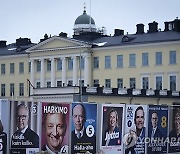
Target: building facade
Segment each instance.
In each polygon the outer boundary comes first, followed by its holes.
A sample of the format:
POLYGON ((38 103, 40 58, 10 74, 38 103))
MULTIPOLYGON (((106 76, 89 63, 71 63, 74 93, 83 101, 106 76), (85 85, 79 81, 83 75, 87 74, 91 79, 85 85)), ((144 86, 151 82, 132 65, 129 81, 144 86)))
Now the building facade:
POLYGON ((122 103, 169 104, 176 102, 180 102, 179 98, 180 82, 180 20, 176 19, 172 21, 165 22, 165 27, 163 31, 159 31, 157 22, 149 23, 149 27, 148 32, 144 32, 144 24, 137 24, 137 30, 135 34, 129 34, 125 35, 123 30, 115 29, 114 36, 109 36, 105 34, 103 29, 96 29, 95 22, 84 10, 83 14, 78 17, 75 21, 73 38, 68 38, 64 32, 57 36, 47 38, 36 44, 31 43, 29 39, 23 38, 17 39, 15 44, 7 46, 5 41, 0 41, 0 64, 1 68, 0 83, 0 98, 23 100, 24 101, 32 100, 39 101, 52 101, 60 102, 83 101, 93 102, 122 103), (146 91, 151 90, 155 92, 153 96, 142 95, 139 97, 128 92, 127 96, 121 95, 117 92, 112 91, 112 88, 121 90, 124 89, 136 89, 142 92, 145 88, 146 91), (95 93, 86 91, 81 87, 96 87, 95 93), (111 91, 105 92, 97 92, 100 87, 111 91), (168 94, 160 96, 161 91, 168 94), (155 91, 159 91, 157 96, 155 91))

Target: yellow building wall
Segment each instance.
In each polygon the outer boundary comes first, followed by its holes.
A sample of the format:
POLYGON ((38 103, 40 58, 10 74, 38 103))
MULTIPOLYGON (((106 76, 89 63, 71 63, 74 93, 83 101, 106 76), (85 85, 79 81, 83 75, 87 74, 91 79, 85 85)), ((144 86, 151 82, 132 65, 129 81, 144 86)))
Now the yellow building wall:
MULTIPOLYGON (((136 88, 142 88, 141 85, 141 78, 144 74, 149 76, 150 88, 155 89, 155 82, 154 84, 155 75, 159 73, 162 73, 163 77, 163 89, 169 89, 168 78, 169 74, 172 73, 177 73, 177 81, 180 77, 180 44, 176 44, 170 43, 172 44, 159 44, 139 46, 125 47, 118 47, 114 49, 110 48, 106 49, 98 49, 93 52, 93 56, 95 57, 99 57, 99 68, 93 70, 93 79, 99 79, 100 83, 101 86, 105 86, 105 79, 111 79, 111 86, 113 87, 117 87, 117 79, 119 78, 123 78, 123 81, 124 87, 129 87, 129 78, 133 78, 132 77, 136 78, 136 88), (176 51, 176 61, 177 63, 173 65, 169 64, 169 51, 176 51), (134 54, 132 53, 136 54, 136 66, 134 67, 129 67, 129 54, 134 54), (149 59, 149 65, 147 66, 142 66, 142 53, 148 53, 149 59), (155 60, 155 56, 156 52, 162 52, 162 65, 156 65, 155 60), (121 68, 117 68, 117 55, 123 55, 123 67, 121 68), (111 68, 105 69, 105 56, 111 56, 111 68)), ((177 91, 178 90, 180 89, 180 82, 177 82, 177 91)))
MULTIPOLYGON (((5 64, 6 73, 4 75, 0 75, 0 84, 5 84, 5 94, 6 94, 5 98, 10 99, 26 100, 27 100, 29 93, 28 85, 27 80, 28 79, 30 79, 29 66, 29 59, 27 55, 22 55, 20 56, 9 56, 1 57, 0 60, 0 67, 1 65, 1 64, 5 64), (19 83, 24 83, 24 96, 19 96, 19 83), (15 88, 15 92, 13 97, 11 96, 10 95, 10 83, 14 83, 15 88), (19 73, 19 63, 22 62, 24 63, 24 73, 19 73), (10 63, 14 63, 15 67, 15 72, 14 74, 10 74, 10 63)), ((1 92, 1 88, 0 90, 1 92)))

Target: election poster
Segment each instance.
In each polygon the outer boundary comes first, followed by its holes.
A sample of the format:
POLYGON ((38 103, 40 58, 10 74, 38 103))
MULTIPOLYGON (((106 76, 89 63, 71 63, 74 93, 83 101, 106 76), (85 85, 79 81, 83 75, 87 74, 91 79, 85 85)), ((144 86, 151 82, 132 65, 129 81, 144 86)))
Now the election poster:
POLYGON ((101 125, 101 148, 104 152, 108 154, 109 153, 114 154, 123 153, 123 143, 122 139, 124 131, 124 121, 125 105, 123 104, 103 104, 102 106, 101 125))
POLYGON ((148 138, 146 139, 147 147, 147 152, 148 154, 157 153, 167 153, 167 145, 166 138, 167 140, 168 122, 168 106, 160 105, 149 105, 149 111, 148 128, 148 138))
POLYGON ((10 113, 10 105, 8 100, 6 100, 0 99, 0 153, 5 154, 9 153, 9 141, 8 143, 9 135, 9 125, 10 123, 9 124, 10 115, 9 117, 10 113))
POLYGON ((146 149, 145 142, 145 137, 147 137, 146 133, 147 129, 147 120, 148 122, 147 113, 147 105, 126 105, 126 109, 125 124, 125 132, 124 139, 125 153, 128 154, 141 153, 145 153, 146 149))
POLYGON ((79 103, 74 103, 76 102, 72 103, 72 118, 71 143, 71 153, 74 154, 79 154, 90 153, 95 154, 96 152, 96 130, 97 124, 96 126, 97 120, 97 104, 93 103, 85 103, 87 102, 79 103))
POLYGON ((42 105, 42 120, 41 146, 41 150, 46 152, 49 153, 69 153, 69 138, 70 132, 69 124, 70 116, 70 104, 68 103, 49 103, 43 102, 42 105))
POLYGON ((169 132, 168 136, 169 134, 169 139, 168 143, 169 143, 168 149, 168 153, 179 153, 180 151, 180 107, 179 105, 175 105, 173 106, 169 106, 169 131, 167 132, 169 132))
POLYGON ((38 114, 40 113, 39 104, 36 102, 25 102, 17 101, 13 101, 11 102, 10 103, 10 109, 11 113, 10 120, 10 150, 11 154, 28 154, 32 153, 39 152, 39 135, 40 125, 39 120, 38 118, 42 115, 38 114))

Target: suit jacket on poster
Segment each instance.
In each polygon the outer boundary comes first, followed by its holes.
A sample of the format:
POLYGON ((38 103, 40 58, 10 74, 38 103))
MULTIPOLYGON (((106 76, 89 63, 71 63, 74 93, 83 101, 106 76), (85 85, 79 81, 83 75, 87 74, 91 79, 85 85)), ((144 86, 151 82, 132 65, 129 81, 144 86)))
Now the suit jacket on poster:
MULTIPOLYGON (((154 139, 160 138, 164 137, 163 136, 161 132, 158 127, 157 128, 154 134, 154 139)), ((151 139, 152 135, 152 128, 151 131, 148 133, 150 134, 149 136, 151 139)))
POLYGON ((19 130, 16 131, 13 135, 11 141, 11 148, 39 148, 39 136, 32 130, 28 127, 23 135, 23 137, 19 139, 18 137, 19 135, 19 130))
POLYGON ((86 153, 84 152, 87 151, 88 151, 92 153, 93 154, 97 153, 96 152, 96 138, 94 134, 92 137, 88 137, 85 131, 84 130, 83 135, 82 137, 78 139, 75 133, 75 129, 73 132, 72 130, 72 134, 71 138, 72 136, 71 145, 71 154, 82 153, 86 153), (78 147, 82 147, 83 146, 93 146, 93 150, 89 149, 91 150, 89 150, 82 151, 84 150, 79 150, 77 149, 76 151, 77 146, 78 147))

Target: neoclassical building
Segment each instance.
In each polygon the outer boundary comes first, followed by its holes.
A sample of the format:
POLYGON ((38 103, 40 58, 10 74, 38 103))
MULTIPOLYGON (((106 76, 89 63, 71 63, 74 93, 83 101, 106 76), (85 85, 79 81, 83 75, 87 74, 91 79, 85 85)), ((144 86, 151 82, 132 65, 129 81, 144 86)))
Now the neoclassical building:
POLYGON ((29 38, 18 38, 14 44, 6 45, 6 41, 0 41, 0 98, 27 101, 32 100, 36 101, 57 102, 85 101, 92 102, 121 103, 132 103, 136 104, 140 103, 149 104, 167 104, 180 103, 180 51, 180 19, 164 22, 164 29, 159 31, 158 23, 154 21, 148 24, 148 31, 145 33, 143 24, 136 24, 137 30, 134 34, 124 34, 124 30, 119 29, 115 29, 114 34, 110 36, 105 34, 105 28, 96 28, 94 19, 87 14, 85 9, 81 15, 74 21, 74 35, 70 39, 66 33, 61 32, 58 36, 46 37, 36 44, 32 43, 29 38))

